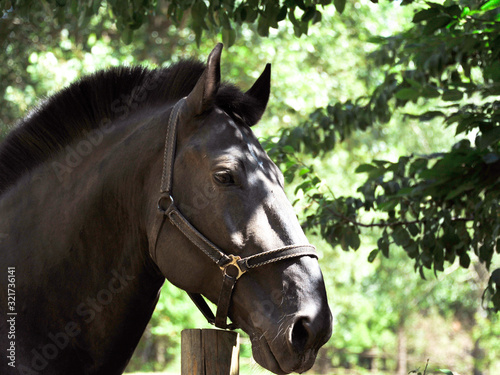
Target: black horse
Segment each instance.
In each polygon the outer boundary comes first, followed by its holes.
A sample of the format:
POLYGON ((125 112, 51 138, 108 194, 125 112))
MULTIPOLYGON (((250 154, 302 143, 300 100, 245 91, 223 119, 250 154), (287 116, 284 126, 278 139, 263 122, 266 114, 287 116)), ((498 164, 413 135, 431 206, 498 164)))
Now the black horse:
POLYGON ((229 84, 220 84, 220 60, 222 45, 215 46, 206 65, 186 60, 166 69, 120 68, 99 72, 78 81, 47 100, 20 123, 0 145, 0 313, 0 374, 122 374, 153 312, 164 278, 190 294, 206 315, 220 327, 227 328, 226 317, 250 335, 255 361, 277 374, 306 371, 313 365, 318 349, 330 338, 332 321, 322 276, 313 247, 309 245, 284 193, 282 174, 267 156, 250 129, 262 117, 270 92, 270 65, 246 94, 229 84), (218 305, 217 316, 212 318, 201 295, 218 305))

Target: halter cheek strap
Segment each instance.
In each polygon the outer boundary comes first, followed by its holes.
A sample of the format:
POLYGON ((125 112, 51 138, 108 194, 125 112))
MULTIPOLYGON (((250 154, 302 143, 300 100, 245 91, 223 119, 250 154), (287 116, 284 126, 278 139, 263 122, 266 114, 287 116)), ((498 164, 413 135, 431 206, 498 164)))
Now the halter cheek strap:
POLYGON ((215 317, 202 294, 188 293, 195 304, 211 324, 224 329, 232 329, 236 328, 235 324, 227 324, 227 320, 233 291, 237 280, 249 270, 279 261, 297 257, 306 256, 317 257, 314 246, 309 244, 301 245, 291 245, 259 253, 243 258, 231 254, 227 254, 197 230, 179 210, 175 204, 172 194, 173 173, 178 122, 181 111, 185 104, 185 98, 182 98, 174 107, 169 117, 165 146, 162 177, 156 217, 152 229, 153 236, 150 240, 150 254, 155 263, 157 258, 156 254, 158 237, 166 218, 194 245, 206 255, 221 269, 223 279, 215 317))

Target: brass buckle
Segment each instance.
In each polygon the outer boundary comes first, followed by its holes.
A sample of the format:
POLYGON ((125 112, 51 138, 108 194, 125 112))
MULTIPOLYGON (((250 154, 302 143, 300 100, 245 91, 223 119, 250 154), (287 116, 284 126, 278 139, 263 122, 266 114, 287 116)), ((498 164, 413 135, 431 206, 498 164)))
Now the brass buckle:
POLYGON ((231 260, 230 262, 220 267, 224 275, 227 275, 232 277, 236 277, 236 280, 240 278, 246 271, 241 269, 238 263, 239 260, 241 260, 241 257, 230 254, 228 256, 231 260), (234 266, 237 270, 237 275, 235 276, 228 274, 227 269, 230 266, 234 266))

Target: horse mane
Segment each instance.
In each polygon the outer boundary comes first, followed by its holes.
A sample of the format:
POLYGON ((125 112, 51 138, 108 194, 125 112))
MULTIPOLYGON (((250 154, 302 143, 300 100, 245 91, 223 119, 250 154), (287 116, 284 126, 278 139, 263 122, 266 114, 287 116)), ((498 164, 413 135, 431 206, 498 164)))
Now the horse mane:
MULTIPOLYGON (((47 99, 38 106, 11 131, 0 145, 0 195, 24 175, 62 150, 69 144, 91 131, 101 127, 116 119, 123 118, 130 112, 150 106, 160 105, 175 101, 189 94, 205 69, 205 64, 191 60, 184 60, 167 68, 157 69, 150 69, 143 67, 119 67, 96 72, 77 81, 47 99)), ((237 115, 250 123, 256 118, 253 109, 254 103, 237 88, 229 84, 222 84, 217 96, 216 104, 232 116, 237 115)))

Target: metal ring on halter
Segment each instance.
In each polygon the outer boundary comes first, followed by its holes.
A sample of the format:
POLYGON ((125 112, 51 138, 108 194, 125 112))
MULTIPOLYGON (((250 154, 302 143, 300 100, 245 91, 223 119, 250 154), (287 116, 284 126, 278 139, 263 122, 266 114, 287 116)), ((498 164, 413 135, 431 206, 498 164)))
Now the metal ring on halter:
POLYGON ((168 209, 168 208, 174 204, 174 200, 172 196, 169 194, 163 193, 158 200, 157 207, 160 212, 165 213, 168 209), (165 205, 165 201, 168 200, 169 200, 168 205, 165 205))

